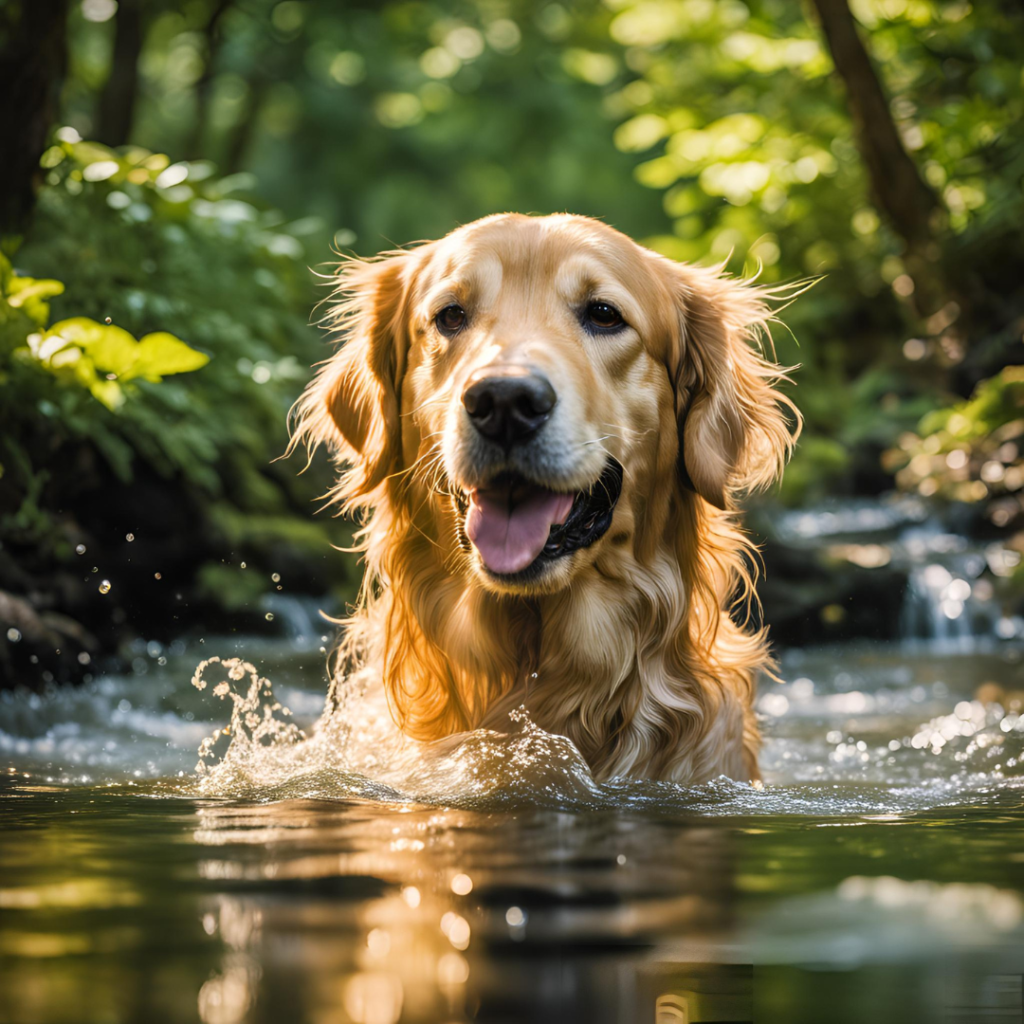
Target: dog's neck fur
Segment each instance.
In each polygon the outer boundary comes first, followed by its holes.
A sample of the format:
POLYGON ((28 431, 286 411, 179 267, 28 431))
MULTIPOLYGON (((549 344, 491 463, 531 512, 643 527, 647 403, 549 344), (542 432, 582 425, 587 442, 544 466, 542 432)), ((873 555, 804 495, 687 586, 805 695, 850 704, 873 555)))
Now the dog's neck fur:
POLYGON ((598 779, 629 775, 699 782, 724 773, 733 778, 755 778, 758 736, 751 706, 754 675, 769 662, 764 635, 741 630, 723 607, 737 586, 750 581, 742 554, 750 548, 726 515, 680 487, 665 501, 654 536, 631 536, 632 544, 606 545, 589 568, 587 584, 532 598, 494 595, 483 588, 470 573, 450 516, 415 517, 409 494, 387 485, 363 534, 368 566, 360 605, 350 622, 346 646, 349 660, 379 667, 393 714, 408 736, 429 741, 471 728, 507 729, 510 711, 525 705, 536 725, 574 740, 598 779), (449 522, 450 536, 431 536, 428 522, 449 522))

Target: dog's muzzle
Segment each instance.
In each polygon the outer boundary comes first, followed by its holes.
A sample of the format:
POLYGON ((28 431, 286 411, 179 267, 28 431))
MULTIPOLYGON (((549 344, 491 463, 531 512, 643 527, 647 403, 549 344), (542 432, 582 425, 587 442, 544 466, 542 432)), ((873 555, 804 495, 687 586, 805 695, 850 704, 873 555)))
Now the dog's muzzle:
POLYGON ((488 367, 476 373, 463 395, 463 404, 474 428, 486 439, 498 444, 507 451, 514 445, 523 443, 532 438, 549 418, 557 400, 555 390, 545 376, 526 367, 509 366, 499 369, 488 367))

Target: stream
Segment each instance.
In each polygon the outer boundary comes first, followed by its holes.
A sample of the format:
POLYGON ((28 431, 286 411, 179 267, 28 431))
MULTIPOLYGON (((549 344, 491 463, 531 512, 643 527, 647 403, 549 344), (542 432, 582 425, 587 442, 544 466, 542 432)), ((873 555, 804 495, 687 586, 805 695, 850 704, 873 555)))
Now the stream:
POLYGON ((1020 561, 1015 551, 950 533, 925 507, 905 502, 849 504, 779 516, 774 529, 786 543, 834 550, 860 565, 896 568, 906 580, 895 638, 796 647, 780 651, 780 681, 761 685, 757 705, 764 731, 763 788, 719 779, 702 786, 594 781, 571 744, 520 718, 508 734, 478 732, 429 748, 393 747, 372 722, 358 734, 312 730, 325 706, 325 653, 332 636, 309 600, 273 595, 279 638, 187 636, 169 645, 138 641, 128 674, 99 676, 83 687, 0 694, 0 1022, 268 1021, 437 1022, 788 1022, 1021 1020, 1024 967, 1024 623, 1000 605, 997 585, 1020 561), (189 685, 198 662, 212 659, 200 682, 189 685))

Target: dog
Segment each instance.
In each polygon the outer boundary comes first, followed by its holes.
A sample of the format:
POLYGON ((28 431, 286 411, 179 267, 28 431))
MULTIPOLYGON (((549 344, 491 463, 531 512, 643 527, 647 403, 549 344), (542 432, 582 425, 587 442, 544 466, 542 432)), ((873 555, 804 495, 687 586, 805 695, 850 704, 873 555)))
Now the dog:
POLYGON ((330 500, 361 521, 356 547, 365 553, 366 575, 342 644, 346 665, 373 669, 403 734, 427 742, 477 728, 508 729, 509 713, 523 705, 537 726, 572 739, 598 780, 621 778, 697 783, 721 776, 756 781, 759 732, 752 705, 757 673, 772 668, 767 637, 732 611, 752 593, 754 548, 737 524, 736 497, 775 482, 793 448, 802 420, 791 400, 777 388, 788 372, 754 346, 767 332, 770 293, 721 271, 673 262, 597 220, 571 215, 533 216, 506 214, 475 221, 434 242, 342 264, 327 320, 344 343, 321 367, 294 409, 292 445, 330 446, 340 469, 330 500))

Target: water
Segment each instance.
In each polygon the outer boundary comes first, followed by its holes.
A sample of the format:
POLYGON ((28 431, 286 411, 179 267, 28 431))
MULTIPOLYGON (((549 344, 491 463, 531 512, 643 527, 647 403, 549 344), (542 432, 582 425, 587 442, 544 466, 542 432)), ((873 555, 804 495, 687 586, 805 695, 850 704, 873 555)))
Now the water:
MULTIPOLYGON (((377 761, 361 772, 350 763, 375 751, 351 742, 347 761, 290 733, 194 775, 197 747, 228 720, 229 707, 211 693, 224 667, 211 665, 205 692, 187 684, 197 660, 214 651, 250 659, 276 683, 273 696, 294 711, 281 728, 311 730, 323 704, 322 654, 286 641, 208 641, 175 654, 146 655, 145 671, 39 697, 6 694, 0 704, 0 749, 8 766, 2 792, 0 1021, 365 1021, 639 1021, 678 1020, 682 999, 728 1020, 941 1020, 946 1006, 1012 999, 1012 980, 1024 973, 1021 826, 1024 816, 1021 648, 1013 641, 965 655, 889 646, 789 652, 782 661, 788 684, 764 686, 759 701, 766 734, 763 790, 722 780, 690 789, 656 784, 595 784, 568 744, 523 721, 512 735, 476 734, 463 744, 399 754, 376 745, 377 761)), ((233 686, 244 699, 250 684, 246 675, 233 686)))
POLYGON ((427 747, 399 741, 382 706, 359 704, 358 685, 334 694, 326 719, 322 626, 305 604, 274 604, 284 636, 139 645, 130 675, 99 678, 82 689, 0 695, 0 1022, 177 1021, 528 1022, 830 1021, 1020 1021, 1024 949, 1024 648, 1017 625, 985 586, 1007 566, 1002 547, 969 544, 914 510, 864 507, 783 523, 808 541, 882 548, 908 575, 903 642, 785 651, 780 683, 762 685, 757 703, 765 735, 762 788, 720 779, 702 786, 594 781, 572 745, 517 715, 507 734, 481 732, 427 747))
POLYGON ((807 553, 869 569, 887 568, 906 581, 898 633, 909 645, 934 652, 965 652, 991 648, 1006 639, 1024 637, 1024 617, 1004 613, 997 596, 998 583, 1014 574, 1021 561, 1021 553, 998 540, 974 541, 946 523, 936 508, 915 497, 901 496, 886 500, 836 501, 820 508, 788 512, 769 521, 768 530, 784 544, 807 553))

